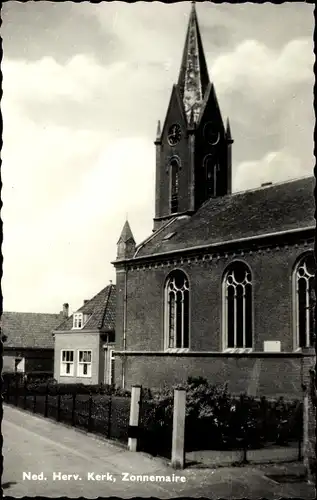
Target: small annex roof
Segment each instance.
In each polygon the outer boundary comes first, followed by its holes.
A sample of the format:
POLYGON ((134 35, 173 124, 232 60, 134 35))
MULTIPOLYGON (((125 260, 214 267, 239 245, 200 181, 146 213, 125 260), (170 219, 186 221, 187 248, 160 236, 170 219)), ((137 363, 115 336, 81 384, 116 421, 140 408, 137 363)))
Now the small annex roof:
MULTIPOLYGON (((81 313, 89 318, 87 321, 79 331, 91 330, 102 331, 115 331, 116 289, 115 284, 110 284, 91 299, 85 302, 83 306, 76 311, 76 313, 81 313)), ((55 333, 69 331, 73 329, 73 315, 72 315, 57 327, 55 333)))
POLYGON ((297 230, 301 228, 314 227, 316 223, 314 216, 315 207, 313 193, 315 182, 314 176, 265 186, 259 188, 207 200, 191 217, 176 217, 166 225, 166 229, 162 228, 136 248, 135 258, 137 258, 175 251, 183 249, 188 250, 195 247, 213 244, 215 245, 244 238, 248 238, 286 231, 297 230))
POLYGON ((2 334, 6 339, 3 344, 4 348, 31 349, 54 349, 54 340, 52 336, 52 332, 63 320, 62 314, 35 313, 15 312, 3 312, 1 319, 2 334))

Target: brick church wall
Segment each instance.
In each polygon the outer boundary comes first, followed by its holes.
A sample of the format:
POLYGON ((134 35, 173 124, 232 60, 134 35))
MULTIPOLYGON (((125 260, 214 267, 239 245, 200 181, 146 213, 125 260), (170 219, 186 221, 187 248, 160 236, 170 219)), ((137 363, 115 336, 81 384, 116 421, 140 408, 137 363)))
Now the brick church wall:
MULTIPOLYGON (((125 357, 125 387, 129 388, 133 385, 141 385, 148 388, 161 388, 165 385, 172 385, 186 382, 189 376, 196 377, 200 376, 205 378, 210 382, 220 386, 227 383, 230 392, 238 394, 245 392, 252 396, 259 397, 264 395, 272 398, 283 396, 288 399, 301 398, 302 388, 303 359, 300 353, 289 354, 275 353, 277 354, 259 353, 250 355, 226 354, 221 353, 217 354, 177 355, 152 353, 144 354, 131 354, 125 357)), ((121 375, 123 356, 116 356, 117 375, 121 375)))
MULTIPOLYGON (((210 261, 187 262, 177 265, 150 267, 128 270, 127 279, 126 338, 126 349, 155 351, 164 349, 164 284, 169 272, 176 268, 182 268, 187 274, 190 281, 190 299, 191 321, 190 346, 192 351, 222 351, 222 279, 227 266, 233 261, 239 259, 248 264, 252 272, 253 294, 253 316, 254 350, 262 352, 264 340, 280 340, 282 352, 293 352, 293 311, 292 272, 298 257, 311 248, 300 244, 295 246, 269 250, 265 249, 227 257, 214 258, 210 261)), ((117 272, 117 299, 116 350, 123 349, 124 297, 125 281, 124 272, 117 272)))

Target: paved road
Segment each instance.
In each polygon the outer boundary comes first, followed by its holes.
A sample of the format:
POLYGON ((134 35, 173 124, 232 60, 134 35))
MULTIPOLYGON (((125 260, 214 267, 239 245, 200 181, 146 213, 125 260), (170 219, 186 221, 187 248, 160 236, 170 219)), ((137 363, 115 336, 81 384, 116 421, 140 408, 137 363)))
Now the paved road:
POLYGON ((30 496, 58 497, 63 496, 71 498, 82 496, 88 498, 114 496, 129 498, 136 496, 166 498, 178 497, 235 498, 258 498, 277 499, 283 497, 315 498, 313 489, 305 484, 291 485, 281 485, 265 477, 263 471, 251 467, 237 468, 199 469, 188 468, 183 471, 176 472, 161 460, 151 458, 141 453, 133 453, 101 439, 12 407, 5 406, 2 425, 4 466, 2 485, 5 496, 15 497, 30 496), (184 477, 183 481, 173 482, 152 481, 135 482, 133 476, 138 475, 170 477, 173 481, 173 474, 184 477), (129 480, 124 480, 124 473, 129 480))

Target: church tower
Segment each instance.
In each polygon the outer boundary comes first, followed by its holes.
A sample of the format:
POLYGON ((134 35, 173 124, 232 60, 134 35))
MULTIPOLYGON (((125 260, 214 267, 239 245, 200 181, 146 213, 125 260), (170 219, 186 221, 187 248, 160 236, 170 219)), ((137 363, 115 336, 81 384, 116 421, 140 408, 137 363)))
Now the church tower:
POLYGON ((155 140, 156 152, 156 185, 154 230, 158 229, 165 222, 176 215, 192 214, 208 199, 225 195, 231 193, 231 146, 233 142, 228 119, 225 128, 221 115, 214 86, 210 81, 199 28, 195 6, 193 1, 190 15, 181 65, 178 81, 173 87, 165 120, 162 129, 159 121, 155 140))

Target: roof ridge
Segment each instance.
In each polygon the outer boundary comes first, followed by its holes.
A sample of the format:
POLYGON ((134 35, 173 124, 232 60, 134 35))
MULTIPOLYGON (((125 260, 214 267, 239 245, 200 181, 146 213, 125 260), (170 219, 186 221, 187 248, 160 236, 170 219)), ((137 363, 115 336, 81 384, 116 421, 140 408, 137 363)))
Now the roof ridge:
MULTIPOLYGON (((271 184, 262 183, 266 185, 262 185, 254 188, 247 189, 239 191, 234 191, 231 193, 224 196, 233 196, 241 194, 247 193, 264 189, 269 189, 278 186, 283 185, 288 183, 301 181, 307 179, 314 178, 313 174, 309 175, 288 179, 283 181, 276 182, 272 182, 271 184)), ((266 181, 269 182, 271 181, 266 181)))

